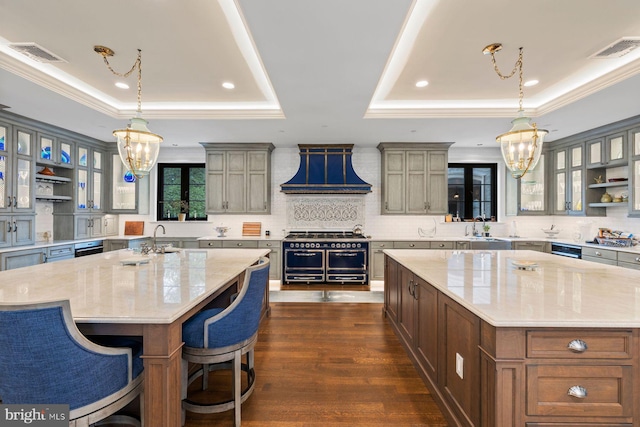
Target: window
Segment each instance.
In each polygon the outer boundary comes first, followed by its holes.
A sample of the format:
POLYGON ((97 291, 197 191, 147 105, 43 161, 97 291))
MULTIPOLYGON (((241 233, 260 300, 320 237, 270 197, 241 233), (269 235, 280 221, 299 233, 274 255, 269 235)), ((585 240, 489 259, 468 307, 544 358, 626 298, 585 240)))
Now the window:
POLYGON ((448 168, 448 209, 450 213, 463 219, 473 219, 484 215, 488 219, 496 220, 497 215, 497 164, 473 164, 449 163, 448 168))
POLYGON ((158 164, 158 175, 157 220, 167 221, 178 220, 179 214, 184 214, 186 220, 201 220, 206 221, 207 217, 205 212, 205 164, 158 164))

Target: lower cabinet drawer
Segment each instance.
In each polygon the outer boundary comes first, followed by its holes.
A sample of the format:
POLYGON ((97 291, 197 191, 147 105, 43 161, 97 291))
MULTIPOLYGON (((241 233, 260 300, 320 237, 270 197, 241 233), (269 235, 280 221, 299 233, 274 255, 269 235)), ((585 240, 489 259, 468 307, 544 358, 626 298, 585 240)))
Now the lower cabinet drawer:
POLYGON ((632 388, 633 370, 631 366, 592 365, 586 366, 560 365, 532 365, 527 367, 527 416, 628 417, 633 417, 633 392, 632 388), (572 388, 577 396, 569 395, 572 388))
POLYGON ((556 331, 533 330, 527 332, 527 357, 532 358, 590 359, 631 359, 633 353, 632 342, 632 331, 619 330, 583 331, 584 330, 556 331))

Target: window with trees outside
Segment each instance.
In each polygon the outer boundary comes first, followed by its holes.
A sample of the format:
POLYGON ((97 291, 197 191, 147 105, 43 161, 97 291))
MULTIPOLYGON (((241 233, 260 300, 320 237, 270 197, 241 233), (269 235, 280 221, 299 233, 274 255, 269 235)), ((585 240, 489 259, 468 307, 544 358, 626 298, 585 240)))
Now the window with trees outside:
POLYGON ((456 217, 469 220, 483 216, 488 220, 495 220, 497 216, 497 164, 493 163, 481 164, 449 163, 448 168, 448 212, 456 217))
POLYGON ((205 188, 205 164, 174 164, 160 163, 158 167, 157 221, 178 221, 180 216, 189 221, 206 221, 205 188))

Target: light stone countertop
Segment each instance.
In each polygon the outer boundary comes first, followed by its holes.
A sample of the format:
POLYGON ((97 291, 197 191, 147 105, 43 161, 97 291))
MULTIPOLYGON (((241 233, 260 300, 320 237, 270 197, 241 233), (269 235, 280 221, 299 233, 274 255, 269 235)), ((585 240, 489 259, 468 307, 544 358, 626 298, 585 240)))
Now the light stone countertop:
POLYGON ((0 303, 28 303, 66 299, 70 300, 74 320, 79 323, 171 323, 268 253, 270 249, 184 249, 177 253, 163 254, 151 254, 146 257, 125 249, 52 263, 48 263, 0 272, 0 303), (150 260, 147 264, 122 266, 121 261, 142 258, 150 260))
POLYGON ((398 249, 385 249, 384 253, 396 260, 420 277, 490 324, 499 327, 588 327, 593 328, 616 327, 640 327, 640 271, 532 251, 470 251, 398 249), (535 262, 539 265, 534 271, 520 270, 513 265, 514 260, 535 262))

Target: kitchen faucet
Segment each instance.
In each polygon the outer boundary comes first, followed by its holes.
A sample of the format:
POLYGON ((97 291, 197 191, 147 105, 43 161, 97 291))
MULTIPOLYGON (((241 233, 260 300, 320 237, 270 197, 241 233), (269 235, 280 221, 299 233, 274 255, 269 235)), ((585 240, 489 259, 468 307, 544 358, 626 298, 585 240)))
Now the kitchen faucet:
POLYGON ((158 224, 155 228, 153 234, 153 243, 152 248, 151 248, 153 252, 158 252, 158 250, 156 242, 156 235, 158 228, 162 228, 162 230, 163 234, 167 234, 166 233, 165 227, 161 224, 158 224))
POLYGON ((483 223, 483 231, 486 224, 486 219, 484 214, 481 216, 477 216, 479 217, 474 218, 473 223, 473 236, 477 237, 482 235, 482 233, 481 232, 476 230, 476 221, 481 220, 483 223))

